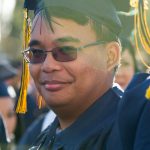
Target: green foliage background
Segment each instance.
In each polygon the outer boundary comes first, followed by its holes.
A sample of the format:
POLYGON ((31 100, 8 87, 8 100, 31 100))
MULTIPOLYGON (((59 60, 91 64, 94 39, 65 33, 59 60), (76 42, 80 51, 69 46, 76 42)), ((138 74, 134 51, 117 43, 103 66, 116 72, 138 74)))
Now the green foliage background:
POLYGON ((22 32, 23 16, 23 8, 22 10, 23 4, 23 0, 17 0, 15 9, 13 15, 13 17, 10 23, 12 27, 12 29, 10 35, 5 38, 2 37, 1 46, 0 44, 1 48, 1 51, 5 53, 8 57, 8 58, 13 60, 16 59, 21 59, 21 56, 22 58, 20 51, 21 53, 22 47, 22 32))

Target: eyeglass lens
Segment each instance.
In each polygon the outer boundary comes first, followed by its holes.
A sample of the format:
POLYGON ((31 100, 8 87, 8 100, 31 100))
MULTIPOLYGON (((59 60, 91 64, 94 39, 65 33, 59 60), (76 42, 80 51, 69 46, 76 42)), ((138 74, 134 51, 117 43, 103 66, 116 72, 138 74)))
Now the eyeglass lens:
POLYGON ((77 49, 73 47, 69 46, 64 46, 66 47, 57 47, 51 50, 52 51, 47 51, 40 49, 31 48, 27 51, 24 53, 25 57, 29 63, 35 64, 44 62, 47 56, 47 52, 51 52, 53 57, 56 61, 65 62, 75 60, 77 57, 77 49))

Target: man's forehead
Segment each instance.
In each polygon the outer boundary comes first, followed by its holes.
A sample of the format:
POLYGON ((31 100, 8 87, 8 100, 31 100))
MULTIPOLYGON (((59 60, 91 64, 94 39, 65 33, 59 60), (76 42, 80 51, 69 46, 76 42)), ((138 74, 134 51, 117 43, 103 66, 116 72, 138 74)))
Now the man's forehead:
POLYGON ((45 20, 44 16, 40 16, 40 14, 37 14, 34 20, 34 22, 32 26, 32 31, 31 38, 34 34, 34 36, 40 35, 39 36, 43 34, 44 32, 44 36, 46 36, 50 33, 53 38, 56 34, 58 38, 57 40, 56 38, 56 42, 77 42, 75 43, 80 42, 83 36, 92 36, 95 40, 96 36, 96 35, 92 25, 91 22, 87 22, 87 23, 83 25, 78 23, 73 20, 69 19, 59 18, 53 17, 50 22, 50 24, 47 19, 47 17, 45 20))

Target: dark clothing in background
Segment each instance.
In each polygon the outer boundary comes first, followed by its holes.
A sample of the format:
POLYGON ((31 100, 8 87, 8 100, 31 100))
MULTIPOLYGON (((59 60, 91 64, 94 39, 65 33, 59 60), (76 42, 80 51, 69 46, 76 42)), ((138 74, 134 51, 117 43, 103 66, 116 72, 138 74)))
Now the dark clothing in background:
POLYGON ((107 146, 107 150, 150 150, 150 101, 145 98, 146 89, 150 86, 150 79, 146 79, 150 76, 149 74, 141 73, 143 74, 139 74, 135 75, 133 79, 127 88, 124 93, 123 99, 120 101, 117 114, 116 120, 109 138, 107 146))
POLYGON ((8 145, 7 136, 6 135, 6 131, 1 115, 0 118, 0 149, 2 150, 6 150, 8 145))

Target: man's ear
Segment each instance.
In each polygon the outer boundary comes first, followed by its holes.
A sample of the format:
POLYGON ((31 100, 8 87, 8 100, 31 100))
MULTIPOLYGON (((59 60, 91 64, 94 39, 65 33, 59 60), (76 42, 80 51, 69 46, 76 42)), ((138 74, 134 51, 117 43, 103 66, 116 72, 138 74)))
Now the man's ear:
POLYGON ((107 67, 108 71, 111 71, 114 67, 118 65, 120 60, 120 53, 121 49, 119 43, 117 42, 109 42, 111 43, 107 44, 106 48, 107 52, 107 67))

